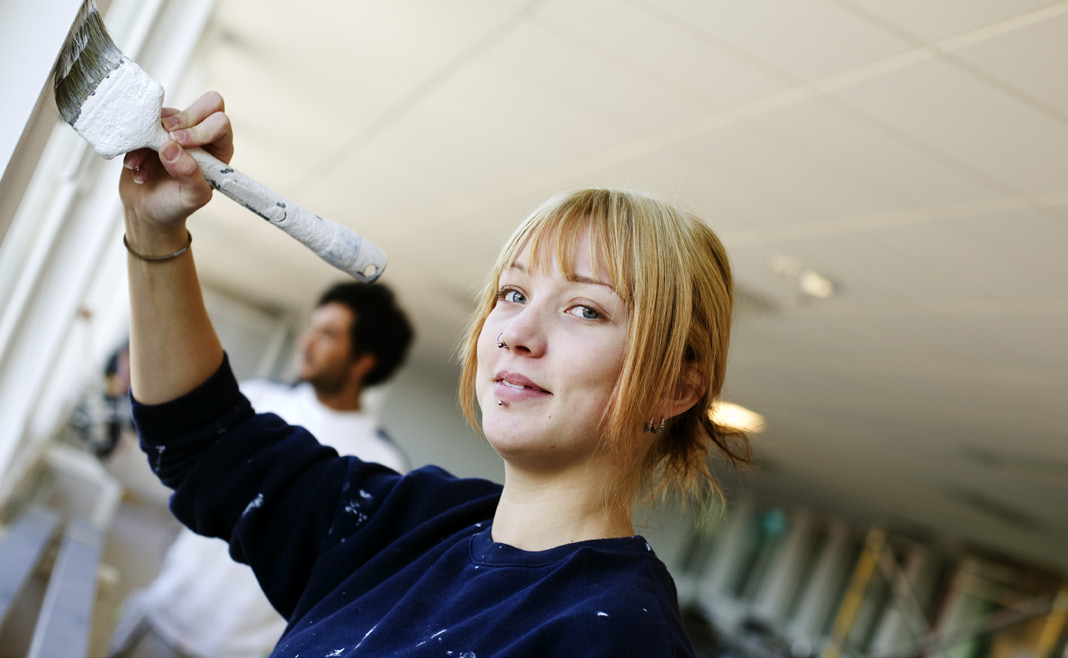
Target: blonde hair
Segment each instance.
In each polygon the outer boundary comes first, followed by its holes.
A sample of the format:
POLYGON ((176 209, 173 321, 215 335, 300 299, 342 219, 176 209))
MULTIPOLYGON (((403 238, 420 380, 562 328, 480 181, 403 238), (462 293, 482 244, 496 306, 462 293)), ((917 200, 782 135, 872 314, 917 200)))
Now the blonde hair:
POLYGON ((622 369, 601 422, 605 449, 634 454, 640 449, 631 442, 646 423, 660 424, 661 418, 652 418, 664 398, 695 382, 686 380, 686 372, 698 375, 705 390, 691 409, 668 420, 643 459, 621 460, 627 466, 617 482, 606 484, 606 504, 629 508, 637 491, 644 487, 653 498, 675 490, 684 499, 708 491, 720 493, 707 461, 715 453, 734 465, 750 462, 750 445, 744 433, 718 425, 709 413, 724 384, 733 304, 732 275, 725 250, 714 232, 700 219, 652 197, 631 191, 603 189, 579 189, 550 198, 519 226, 501 252, 481 294, 461 351, 460 405, 469 423, 477 429, 475 385, 478 341, 485 320, 496 304, 501 273, 529 246, 531 266, 555 257, 565 275, 572 275, 575 246, 588 229, 591 261, 608 279, 629 309, 630 319, 622 369))

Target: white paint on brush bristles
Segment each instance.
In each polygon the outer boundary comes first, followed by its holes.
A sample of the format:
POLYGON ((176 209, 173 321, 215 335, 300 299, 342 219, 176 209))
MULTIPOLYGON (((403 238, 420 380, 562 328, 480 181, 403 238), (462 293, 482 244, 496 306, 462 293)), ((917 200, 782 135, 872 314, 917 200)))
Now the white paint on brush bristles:
POLYGON ((129 58, 124 57, 121 64, 105 77, 98 85, 94 93, 82 103, 80 114, 72 127, 106 160, 142 148, 160 149, 171 139, 159 122, 164 93, 162 86, 154 80, 129 58))

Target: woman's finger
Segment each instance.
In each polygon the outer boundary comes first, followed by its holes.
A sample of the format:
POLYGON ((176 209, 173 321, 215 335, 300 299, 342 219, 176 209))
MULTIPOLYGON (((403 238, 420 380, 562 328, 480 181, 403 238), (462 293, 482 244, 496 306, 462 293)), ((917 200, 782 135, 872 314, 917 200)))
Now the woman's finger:
POLYGON ((176 111, 172 113, 161 112, 162 123, 164 128, 169 132, 182 129, 186 129, 199 123, 212 114, 225 111, 225 104, 221 95, 213 91, 204 94, 183 111, 176 111))
POLYGON ((172 139, 186 148, 201 146, 216 157, 228 163, 234 152, 231 124, 228 116, 223 112, 219 111, 208 116, 196 124, 187 128, 176 130, 170 133, 172 139))
POLYGON ((177 182, 179 198, 187 213, 191 213, 208 202, 211 197, 211 188, 193 157, 176 143, 170 141, 160 150, 159 159, 167 173, 177 182))
POLYGON ((124 158, 123 163, 125 169, 136 172, 144 166, 146 159, 152 152, 151 150, 146 148, 147 149, 140 149, 127 153, 124 158))

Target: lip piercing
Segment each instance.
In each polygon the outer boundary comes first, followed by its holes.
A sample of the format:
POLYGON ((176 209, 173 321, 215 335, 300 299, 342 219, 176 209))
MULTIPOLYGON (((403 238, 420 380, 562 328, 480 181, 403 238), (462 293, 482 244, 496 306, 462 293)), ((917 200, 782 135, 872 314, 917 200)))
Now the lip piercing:
POLYGON ((498 336, 496 340, 496 344, 498 348, 503 348, 505 347, 505 343, 501 340, 501 336, 503 335, 503 330, 498 336))
POLYGON ((497 405, 500 406, 504 406, 504 401, 499 399, 497 401, 497 405))

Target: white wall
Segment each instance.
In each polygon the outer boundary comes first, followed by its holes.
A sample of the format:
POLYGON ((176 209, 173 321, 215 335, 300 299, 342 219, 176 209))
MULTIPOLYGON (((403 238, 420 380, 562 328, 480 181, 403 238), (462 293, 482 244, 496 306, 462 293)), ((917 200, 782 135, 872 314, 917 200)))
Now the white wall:
MULTIPOLYGON (((64 412, 124 333, 125 261, 121 248, 121 225, 116 187, 121 161, 102 161, 69 127, 58 121, 51 99, 50 72, 81 0, 47 0, 39 2, 4 0, 0 5, 0 47, 4 48, 2 122, 0 130, 5 179, 4 199, 19 197, 18 207, 0 245, 0 475, 0 503, 8 487, 54 431, 64 412), (52 133, 43 152, 29 152, 18 146, 30 125, 45 124, 52 133), (7 172, 17 172, 28 181, 15 186, 7 172)), ((212 8, 213 0, 113 0, 105 17, 110 32, 123 52, 135 58, 165 86, 175 84, 212 8)))
POLYGON ((56 116, 50 83, 50 72, 82 0, 36 0, 32 2, 6 0, 0 3, 0 87, 5 98, 0 105, 0 221, 0 241, 6 233, 34 169, 34 165, 44 149, 56 116))

